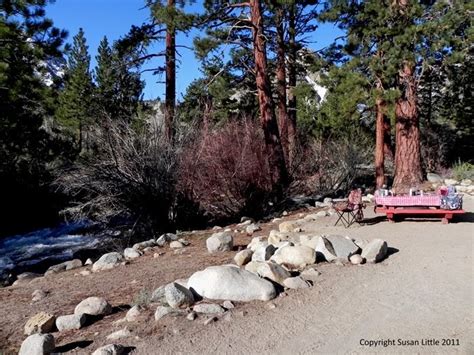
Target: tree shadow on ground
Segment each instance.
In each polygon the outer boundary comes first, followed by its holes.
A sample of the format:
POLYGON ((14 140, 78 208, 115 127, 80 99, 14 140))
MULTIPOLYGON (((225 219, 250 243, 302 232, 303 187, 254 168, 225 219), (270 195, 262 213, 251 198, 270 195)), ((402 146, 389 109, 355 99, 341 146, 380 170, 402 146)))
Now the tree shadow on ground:
POLYGON ((386 216, 382 215, 384 216, 376 216, 371 218, 367 218, 363 219, 360 223, 362 225, 373 225, 377 224, 381 222, 387 221, 387 220, 386 216))
POLYGON ((451 223, 474 223, 474 213, 472 212, 466 212, 465 214, 457 215, 453 216, 453 220, 449 222, 451 223))

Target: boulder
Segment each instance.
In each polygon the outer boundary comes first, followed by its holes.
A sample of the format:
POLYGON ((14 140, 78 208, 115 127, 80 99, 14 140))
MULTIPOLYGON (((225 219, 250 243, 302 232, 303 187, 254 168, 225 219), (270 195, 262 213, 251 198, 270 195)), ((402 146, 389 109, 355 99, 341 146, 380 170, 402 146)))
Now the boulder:
POLYGON ((244 249, 237 253, 234 258, 236 265, 241 266, 242 266, 248 263, 252 258, 253 253, 251 249, 244 249))
POLYGON ((270 244, 269 245, 263 246, 258 247, 255 251, 252 256, 252 261, 261 261, 263 262, 270 259, 270 257, 274 254, 277 249, 276 247, 270 244))
POLYGON ((223 265, 221 266, 212 266, 193 274, 188 281, 188 288, 202 297, 210 299, 236 301, 269 300, 276 297, 276 291, 273 285, 268 281, 260 278, 256 275, 250 272, 233 265, 223 265))
POLYGON ((310 283, 299 276, 295 276, 297 277, 292 277, 288 278, 283 281, 283 285, 288 288, 293 289, 309 288, 311 285, 310 283))
POLYGON ((331 204, 333 201, 333 199, 329 197, 327 197, 323 199, 323 203, 327 204, 331 204))
POLYGON ((38 333, 42 334, 51 332, 54 327, 55 321, 55 316, 51 314, 44 312, 40 312, 35 315, 29 319, 26 323, 24 327, 24 335, 30 335, 38 333))
POLYGON ((320 237, 318 236, 301 235, 300 240, 300 244, 311 248, 315 250, 318 243, 320 237))
POLYGON ((268 243, 274 245, 276 245, 281 242, 289 241, 297 243, 300 241, 301 236, 299 233, 295 232, 280 232, 275 230, 271 230, 268 239, 268 243))
POLYGON ((173 249, 179 249, 184 248, 184 244, 179 241, 172 241, 170 244, 170 248, 173 249))
POLYGON ((261 228, 258 224, 252 223, 246 227, 246 232, 248 235, 252 235, 253 233, 261 230, 261 228))
POLYGON ((139 257, 143 254, 141 252, 133 248, 126 248, 124 251, 124 257, 127 259, 134 259, 139 257))
POLYGON ((173 316, 177 316, 185 313, 185 311, 184 310, 174 309, 170 307, 164 306, 160 306, 156 308, 155 315, 154 314, 155 321, 157 321, 168 315, 173 316))
POLYGON ((427 181, 433 183, 442 183, 443 181, 443 179, 438 174, 432 173, 428 173, 427 176, 427 181))
POLYGON ((103 298, 99 297, 90 297, 83 300, 75 307, 74 314, 78 315, 82 314, 93 315, 106 315, 112 313, 112 308, 110 304, 103 298))
POLYGON ((156 246, 156 242, 155 239, 151 239, 149 240, 137 243, 136 243, 131 247, 134 249, 139 251, 144 249, 148 247, 152 247, 156 246))
POLYGON ((325 238, 330 242, 335 253, 336 257, 348 259, 351 256, 355 254, 359 251, 359 247, 355 244, 353 242, 350 238, 337 235, 330 235, 325 238))
POLYGON ((169 241, 166 236, 165 234, 163 235, 161 235, 156 241, 156 245, 160 247, 162 247, 166 245, 169 241))
POLYGON ((219 305, 218 304, 206 303, 200 303, 202 304, 198 304, 193 307, 193 311, 197 313, 214 314, 224 313, 225 309, 219 305))
POLYGON ((382 261, 386 256, 388 251, 388 247, 386 242, 380 239, 374 239, 367 244, 362 250, 361 257, 365 259, 369 263, 376 263, 382 261))
POLYGON ((316 252, 318 261, 321 261, 325 260, 329 262, 337 258, 336 254, 333 248, 331 243, 326 238, 321 236, 318 239, 315 250, 316 252))
POLYGON ((55 340, 53 335, 49 334, 33 334, 26 338, 23 342, 21 346, 20 350, 18 354, 21 355, 44 355, 49 354, 53 352, 55 348, 55 340))
POLYGON ((223 307, 227 309, 227 310, 235 308, 234 304, 230 301, 226 300, 227 301, 224 301, 222 305, 223 305, 223 307))
POLYGON ((102 255, 92 266, 92 271, 94 272, 111 269, 120 264, 120 263, 123 259, 122 255, 120 253, 116 252, 113 252, 102 255))
POLYGON ((279 231, 282 232, 293 232, 294 229, 298 227, 299 227, 299 221, 294 221, 294 220, 292 221, 285 221, 279 224, 279 231))
POLYGON ((454 186, 459 184, 459 181, 454 179, 446 179, 445 178, 444 183, 449 186, 454 186))
POLYGON ((45 273, 45 275, 48 275, 61 272, 63 271, 70 270, 82 267, 83 265, 81 260, 77 259, 73 259, 73 260, 68 261, 58 264, 49 267, 45 273))
POLYGON ((225 232, 221 232, 217 233, 214 233, 211 237, 206 240, 206 244, 207 248, 210 253, 225 251, 229 251, 232 250, 233 246, 233 238, 231 233, 225 232))
POLYGON ((275 282, 281 285, 285 279, 291 277, 291 274, 285 269, 281 266, 275 263, 271 262, 259 262, 253 261, 246 265, 245 270, 252 272, 263 278, 266 278, 275 282))
POLYGON ((270 260, 271 260, 290 269, 303 269, 307 265, 314 264, 316 261, 316 255, 315 250, 309 247, 301 245, 297 245, 295 246, 286 246, 278 249, 275 253, 270 260))
POLYGON ((305 278, 308 279, 313 280, 319 277, 321 274, 320 272, 313 268, 310 268, 303 270, 300 275, 305 278))
POLYGON ((168 304, 173 308, 186 308, 190 306, 194 303, 194 298, 192 292, 188 289, 176 283, 171 283, 165 286, 165 297, 168 304))
POLYGON ((80 329, 85 324, 86 320, 86 315, 84 314, 74 314, 70 315, 60 316, 56 319, 56 326, 59 331, 69 330, 74 329, 80 329))
POLYGON ((268 242, 261 237, 253 237, 251 241, 247 246, 247 248, 254 252, 260 247, 268 245, 268 242))
POLYGON ((32 281, 32 280, 43 276, 42 274, 39 274, 31 272, 27 272, 17 275, 17 279, 13 284, 13 286, 21 285, 22 284, 26 284, 32 281))
POLYGON ((137 305, 134 306, 128 310, 125 317, 126 321, 131 322, 132 322, 136 321, 141 314, 141 310, 139 306, 137 305))
POLYGON ((361 249, 362 249, 370 242, 367 239, 355 238, 351 240, 361 249))
POLYGON ((130 330, 129 330, 126 328, 119 330, 112 333, 106 337, 109 340, 115 340, 125 338, 130 336, 131 334, 130 330))
POLYGON ((361 255, 357 254, 353 255, 349 258, 349 259, 352 264, 356 265, 363 264, 364 262, 364 260, 361 255))
POLYGON ((119 344, 110 344, 99 348, 92 353, 92 355, 125 355, 127 352, 125 347, 119 344))
POLYGON ((184 246, 189 246, 191 243, 187 240, 183 238, 181 238, 177 241, 179 242, 184 246))
POLYGON ((472 185, 473 183, 471 179, 463 179, 460 183, 461 187, 462 186, 468 187, 472 185))

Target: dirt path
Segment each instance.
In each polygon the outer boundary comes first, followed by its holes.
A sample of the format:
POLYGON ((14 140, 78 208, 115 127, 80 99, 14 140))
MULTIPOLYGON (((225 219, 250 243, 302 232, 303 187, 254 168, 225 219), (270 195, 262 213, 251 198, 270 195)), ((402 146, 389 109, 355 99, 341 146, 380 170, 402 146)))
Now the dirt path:
MULTIPOLYGON (((459 223, 443 225, 438 221, 408 221, 392 224, 384 221, 375 224, 348 228, 333 227, 334 217, 322 219, 320 234, 338 233, 367 239, 384 238, 392 249, 392 255, 382 263, 374 265, 352 266, 339 266, 332 264, 320 264, 316 267, 323 273, 311 289, 291 291, 273 301, 277 308, 270 309, 266 303, 258 302, 237 305, 229 321, 222 319, 204 327, 202 318, 192 322, 182 318, 169 318, 156 323, 153 319, 154 307, 144 314, 142 321, 128 326, 134 336, 120 341, 123 345, 135 346, 137 354, 190 353, 280 354, 299 353, 362 353, 383 351, 389 353, 474 353, 473 313, 474 285, 473 255, 474 219, 470 213, 459 223), (397 345, 399 340, 422 342, 423 338, 440 340, 440 345, 397 345), (371 347, 360 344, 379 340, 393 340, 396 345, 371 347), (454 339, 455 346, 441 346, 442 339, 454 339)), ((208 265, 230 262, 235 252, 209 256, 205 250, 205 234, 191 238, 192 246, 185 249, 184 255, 175 255, 170 251, 156 259, 151 255, 140 258, 126 266, 87 276, 77 276, 75 271, 38 279, 27 285, 0 289, 0 349, 12 350, 18 347, 24 337, 21 333, 26 319, 41 310, 62 314, 72 313, 75 305, 86 296, 103 295, 114 305, 129 304, 144 290, 187 276, 208 265), (50 297, 31 305, 31 293, 38 288, 49 291, 50 297)), ((85 341, 73 353, 90 353, 98 347, 108 343, 104 337, 123 326, 114 326, 113 321, 122 317, 125 312, 119 312, 79 331, 55 333, 57 344, 64 345, 79 341, 85 341)), ((470 198, 465 201, 465 210, 474 211, 474 200, 470 198)), ((236 243, 242 245, 249 241, 249 237, 239 237, 236 243)), ((268 225, 261 234, 265 235, 272 226, 268 225)), ((374 216, 367 210, 368 217, 374 216)))

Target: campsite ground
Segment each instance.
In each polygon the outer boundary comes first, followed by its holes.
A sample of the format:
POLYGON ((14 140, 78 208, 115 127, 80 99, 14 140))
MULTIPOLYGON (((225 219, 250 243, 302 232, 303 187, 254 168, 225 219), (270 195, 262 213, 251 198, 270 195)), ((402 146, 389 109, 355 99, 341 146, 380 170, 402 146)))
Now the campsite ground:
MULTIPOLYGON (((284 296, 269 302, 237 303, 230 315, 208 325, 203 325, 204 317, 189 322, 185 317, 171 317, 155 322, 153 318, 155 306, 144 312, 139 321, 127 324, 133 335, 114 342, 136 347, 137 354, 194 353, 208 354, 317 353, 474 353, 474 266, 473 261, 474 213, 474 198, 465 198, 465 209, 470 212, 449 225, 442 225, 440 220, 408 220, 392 224, 380 218, 374 219, 374 223, 348 228, 334 227, 334 216, 321 219, 320 234, 340 234, 367 239, 380 238, 386 240, 390 248, 390 256, 381 263, 373 265, 345 266, 323 263, 315 265, 321 274, 311 289, 288 291, 284 296), (368 347, 369 341, 393 340, 394 346, 389 343, 368 347), (427 345, 432 339, 439 341, 439 345, 427 345)), ((115 269, 83 276, 75 270, 37 279, 28 284, 0 289, 0 353, 17 350, 23 339, 23 327, 27 319, 41 310, 60 315, 73 313, 75 305, 88 296, 104 296, 113 306, 128 305, 149 290, 180 278, 188 278, 193 272, 208 266, 232 262, 235 251, 210 256, 205 249, 205 240, 211 230, 188 237, 192 244, 180 255, 175 255, 168 247, 158 250, 166 252, 157 258, 153 258, 153 252, 115 269), (31 303, 31 293, 37 289, 47 291, 49 296, 35 303, 31 303)), ((112 342, 105 337, 125 326, 112 324, 125 315, 124 307, 113 314, 80 330, 55 333, 56 342, 64 351, 75 347, 72 353, 90 353, 98 347, 112 342)), ((252 239, 242 234, 235 241, 242 247, 252 239)), ((267 224, 257 235, 265 235, 278 225, 267 224)), ((366 217, 373 218, 374 214, 368 207, 366 217)), ((297 218, 300 211, 284 219, 297 218)))

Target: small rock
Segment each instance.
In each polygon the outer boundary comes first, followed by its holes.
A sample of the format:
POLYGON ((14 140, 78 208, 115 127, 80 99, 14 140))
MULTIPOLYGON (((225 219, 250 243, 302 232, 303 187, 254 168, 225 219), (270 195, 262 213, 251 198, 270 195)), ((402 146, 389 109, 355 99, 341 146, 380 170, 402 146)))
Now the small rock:
POLYGON ((318 278, 321 274, 320 272, 313 268, 309 268, 301 272, 301 276, 302 276, 309 279, 313 279, 318 278))
POLYGON ((26 284, 35 279, 43 276, 43 275, 35 273, 30 272, 27 272, 17 275, 17 280, 13 283, 13 287, 14 286, 22 284, 26 284))
POLYGON ((249 225, 253 223, 252 222, 251 220, 246 220, 242 222, 236 225, 236 226, 240 228, 240 227, 244 227, 249 225))
POLYGON ((333 201, 333 199, 328 197, 326 197, 325 199, 324 197, 323 203, 327 204, 331 204, 333 201))
POLYGON ((212 317, 208 319, 202 324, 207 325, 208 325, 212 323, 217 321, 219 319, 216 317, 212 317))
POLYGON ((155 321, 157 321, 168 315, 175 316, 182 314, 182 313, 186 311, 170 308, 172 307, 160 306, 156 309, 155 313, 154 318, 155 316, 155 321))
POLYGON ((307 288, 311 287, 311 285, 310 283, 299 276, 295 276, 297 277, 291 277, 284 280, 283 285, 288 288, 292 289, 296 289, 307 288))
POLYGON ((126 328, 119 330, 107 336, 107 339, 110 340, 115 340, 125 338, 130 336, 131 334, 130 330, 129 330, 126 328))
POLYGON ((165 297, 168 304, 173 308, 186 308, 190 306, 194 303, 194 298, 192 292, 188 289, 176 283, 172 283, 165 286, 165 297))
POLYGON ((127 311, 125 318, 128 322, 133 322, 137 320, 141 314, 141 310, 139 306, 137 305, 135 305, 127 311))
POLYGON ((217 231, 217 230, 221 230, 223 228, 220 226, 214 226, 212 229, 212 230, 217 231))
POLYGON ((235 263, 239 266, 242 266, 246 264, 251 260, 252 256, 253 253, 251 249, 243 249, 235 255, 234 259, 235 263))
POLYGON ((261 230, 261 227, 258 225, 254 223, 252 223, 246 227, 246 232, 248 235, 252 235, 253 233, 261 230))
POLYGON ((191 243, 187 240, 183 238, 181 238, 177 241, 179 242, 184 246, 189 246, 191 243))
POLYGON ((315 250, 306 246, 300 245, 296 245, 294 246, 286 246, 278 249, 275 253, 270 259, 278 264, 283 265, 288 268, 293 269, 304 269, 308 265, 316 263, 316 255, 315 250))
POLYGON ((124 251, 124 255, 126 259, 134 259, 139 257, 143 254, 141 252, 136 249, 132 248, 126 248, 124 251))
POLYGON ((90 275, 91 273, 91 271, 87 270, 83 270, 79 272, 80 275, 85 276, 90 275))
POLYGON ((223 307, 229 310, 235 308, 234 304, 231 301, 227 300, 223 302, 223 307))
POLYGON ((93 264, 92 269, 93 272, 111 269, 118 265, 123 259, 122 255, 120 253, 116 252, 112 252, 103 255, 93 264))
POLYGON ((259 261, 263 262, 269 260, 273 255, 277 249, 276 247, 270 244, 265 246, 260 246, 260 247, 256 249, 252 256, 252 261, 259 261))
POLYGON ((89 257, 84 264, 84 265, 88 266, 86 265, 92 265, 93 263, 93 262, 89 257))
POLYGON ((206 244, 207 248, 210 253, 225 251, 228 251, 232 250, 233 246, 233 238, 231 234, 226 232, 223 232, 219 233, 214 233, 211 237, 206 240, 206 244))
POLYGON ((297 221, 285 221, 279 224, 279 231, 282 232, 292 232, 295 228, 299 227, 299 222, 297 221))
POLYGON ((276 309, 277 306, 272 302, 270 302, 266 304, 266 308, 269 309, 276 309))
POLYGON ((268 245, 268 242, 261 237, 253 237, 251 241, 247 246, 247 248, 254 252, 260 247, 268 245))
POLYGON ((189 313, 186 318, 191 321, 194 321, 197 317, 197 313, 193 311, 189 313))
POLYGON ((380 239, 374 239, 365 246, 362 250, 361 257, 365 259, 369 263, 376 263, 382 261, 386 256, 388 251, 388 247, 386 242, 380 239))
POLYGON ((454 179, 446 179, 445 178, 444 183, 449 186, 454 186, 459 184, 459 181, 454 179))
POLYGON ((433 173, 428 173, 427 176, 427 181, 433 183, 440 183, 444 180, 437 174, 433 173))
POLYGON ((245 223, 243 222, 249 221, 251 223, 255 222, 254 221, 251 217, 243 216, 242 216, 240 220, 240 223, 245 223))
POLYGON ((154 253, 153 256, 153 258, 158 258, 162 255, 164 254, 162 253, 154 253))
POLYGON ((225 309, 221 307, 221 306, 217 304, 207 303, 200 303, 202 304, 198 304, 193 307, 193 311, 200 313, 210 314, 223 313, 225 312, 225 309))
POLYGON ((463 179, 460 184, 462 185, 460 186, 464 186, 467 187, 472 185, 472 180, 470 179, 463 179))
POLYGON ((111 313, 112 309, 111 305, 103 298, 99 297, 90 297, 85 299, 78 304, 75 308, 74 314, 79 315, 77 314, 100 315, 106 315, 111 313))
POLYGON ((147 247, 153 247, 157 245, 155 239, 151 239, 149 240, 137 243, 132 246, 132 248, 139 251, 142 250, 147 247))
POLYGON ((181 242, 177 241, 174 241, 170 243, 170 248, 173 249, 180 249, 184 247, 184 246, 181 242))
POLYGON ((23 342, 21 346, 20 350, 18 354, 21 355, 42 355, 49 354, 54 351, 55 347, 55 340, 53 335, 49 334, 33 334, 26 338, 23 342))
POLYGON ((92 355, 122 355, 126 354, 126 350, 125 347, 119 344, 110 344, 99 348, 92 353, 92 355))
POLYGON ((35 302, 36 302, 45 298, 46 296, 47 298, 47 293, 44 291, 37 289, 32 294, 32 301, 35 302))
POLYGON ((80 329, 85 324, 86 320, 86 315, 84 314, 74 314, 70 315, 60 316, 56 319, 56 326, 59 331, 69 330, 74 329, 80 329))
POLYGON ((355 265, 362 264, 363 264, 364 260, 361 255, 357 254, 353 255, 349 258, 349 259, 351 263, 355 265))
POLYGON ((24 335, 30 335, 38 333, 42 334, 50 332, 53 328, 55 323, 55 316, 51 314, 44 312, 40 312, 35 315, 28 320, 25 325, 24 330, 24 335))

